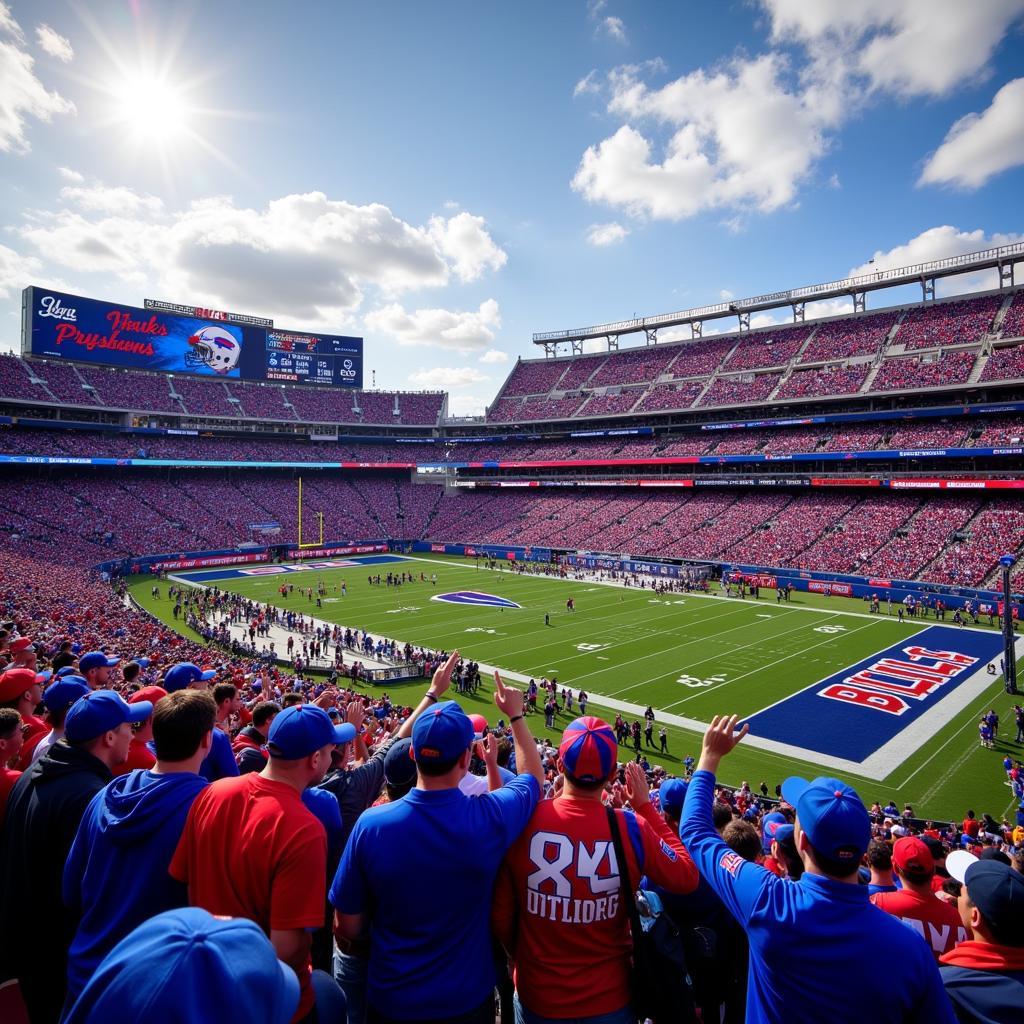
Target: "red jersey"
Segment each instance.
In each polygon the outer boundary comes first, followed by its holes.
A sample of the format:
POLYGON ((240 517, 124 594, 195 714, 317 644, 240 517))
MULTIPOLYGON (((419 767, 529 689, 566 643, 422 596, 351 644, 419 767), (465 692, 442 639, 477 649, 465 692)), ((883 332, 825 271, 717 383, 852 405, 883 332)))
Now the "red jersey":
MULTIPOLYGON (((192 804, 183 834, 170 865, 171 876, 188 885, 190 903, 215 915, 250 918, 269 935, 271 930, 314 929, 325 924, 327 856, 326 834, 321 823, 307 810, 295 788, 253 773, 216 781, 204 789, 192 804)), ((294 1020, 302 1019, 313 1007, 315 999, 311 984, 311 963, 309 959, 300 975, 302 995, 294 1020)))
POLYGON ((34 715, 23 715, 23 744, 15 768, 21 771, 27 770, 31 765, 33 752, 40 741, 51 732, 49 725, 41 719, 34 715))
MULTIPOLYGON (((498 879, 492 913, 493 928, 514 961, 516 987, 526 1007, 542 1017, 583 1017, 614 1012, 630 1001, 630 955, 632 946, 627 914, 620 901, 620 876, 605 807, 600 801, 563 796, 539 804, 525 830, 509 850, 498 879)), ((696 868, 677 837, 649 802, 636 812, 616 811, 632 886, 644 875, 666 890, 682 893, 693 891, 699 881, 696 868)))
POLYGON ((871 900, 877 907, 898 918, 919 933, 929 946, 937 960, 968 937, 956 906, 944 902, 933 895, 919 895, 906 889, 896 892, 875 894, 871 900))
POLYGON ((962 823, 962 831, 972 838, 976 838, 978 836, 980 829, 980 821, 973 818, 965 818, 962 823))
POLYGON ((21 775, 21 771, 17 771, 10 769, 3 765, 0 765, 0 828, 2 828, 5 816, 7 801, 11 790, 21 775))
POLYGON ((146 743, 133 738, 130 743, 127 760, 122 764, 112 769, 112 774, 116 777, 127 774, 134 769, 149 769, 156 765, 156 759, 147 747, 146 743))

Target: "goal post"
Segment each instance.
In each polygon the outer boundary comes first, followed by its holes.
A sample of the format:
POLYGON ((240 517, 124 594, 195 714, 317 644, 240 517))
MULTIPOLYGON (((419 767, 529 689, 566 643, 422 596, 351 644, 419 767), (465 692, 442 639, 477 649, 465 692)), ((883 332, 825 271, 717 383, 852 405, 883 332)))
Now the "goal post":
POLYGON ((319 539, 312 541, 303 541, 303 485, 302 478, 298 477, 298 541, 297 545, 300 550, 324 546, 324 511, 318 511, 314 513, 317 517, 319 528, 319 539))

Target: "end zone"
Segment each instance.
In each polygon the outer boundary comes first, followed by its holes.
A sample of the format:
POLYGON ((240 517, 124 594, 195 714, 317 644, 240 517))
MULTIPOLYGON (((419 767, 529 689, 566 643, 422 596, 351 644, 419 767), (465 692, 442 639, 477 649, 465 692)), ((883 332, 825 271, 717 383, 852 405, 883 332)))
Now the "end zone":
POLYGON ((305 562, 246 565, 206 570, 197 572, 172 574, 169 578, 176 581, 191 584, 199 584, 234 579, 247 579, 287 574, 299 572, 344 568, 358 569, 362 567, 410 561, 403 556, 387 554, 378 554, 348 558, 321 559, 305 562))
POLYGON ((945 626, 931 626, 750 716, 747 744, 873 779, 884 779, 987 689, 996 679, 987 672, 987 664, 1002 656, 1001 636, 945 626))

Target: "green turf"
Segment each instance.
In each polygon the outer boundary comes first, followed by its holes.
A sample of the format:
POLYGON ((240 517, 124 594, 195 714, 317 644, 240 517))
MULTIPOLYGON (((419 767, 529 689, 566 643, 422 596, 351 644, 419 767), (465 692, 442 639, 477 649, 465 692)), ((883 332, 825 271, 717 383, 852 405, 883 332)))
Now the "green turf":
MULTIPOLYGON (((705 722, 718 712, 748 715, 920 630, 926 622, 899 623, 894 617, 868 615, 861 602, 796 593, 791 604, 776 604, 774 593, 758 601, 671 595, 478 569, 471 560, 426 556, 416 561, 349 570, 333 569, 288 577, 298 587, 322 578, 330 589, 344 577, 349 593, 344 599, 332 591, 320 610, 297 592, 284 602, 277 593, 283 577, 231 579, 216 584, 264 602, 292 607, 330 621, 430 647, 458 648, 466 657, 539 678, 556 674, 560 684, 705 722), (433 592, 480 590, 516 601, 523 608, 506 610, 431 602, 433 592), (369 586, 366 573, 404 569, 438 573, 438 587, 419 582, 398 588, 369 586), (572 594, 578 610, 567 613, 564 600, 572 594)), ((997 680, 988 690, 882 782, 848 776, 865 801, 910 801, 919 815, 959 817, 968 806, 1000 816, 1009 809, 1010 797, 999 762, 1008 748, 1015 757, 1024 753, 1018 745, 1000 743, 994 752, 978 747, 976 723, 982 710, 995 705, 1005 729, 1012 720, 1011 703, 997 680)), ((816 772, 816 766, 772 752, 740 746, 722 767, 723 782, 767 781, 771 789, 788 774, 816 772)), ((699 732, 669 726, 670 759, 651 753, 651 762, 677 767, 685 753, 699 753, 699 732)), ((132 584, 135 598, 171 624, 169 601, 150 598, 151 580, 132 584)), ((403 699, 423 686, 417 682, 388 689, 403 699)), ((615 717, 595 700, 589 711, 615 717)), ((530 719, 535 732, 544 732, 542 716, 530 719)))

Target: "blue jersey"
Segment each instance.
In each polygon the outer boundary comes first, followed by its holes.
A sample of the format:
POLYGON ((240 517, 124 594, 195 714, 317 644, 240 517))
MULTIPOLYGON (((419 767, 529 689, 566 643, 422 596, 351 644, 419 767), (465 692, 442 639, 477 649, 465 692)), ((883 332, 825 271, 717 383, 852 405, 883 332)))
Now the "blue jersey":
POLYGON ((954 1024, 955 1019, 929 946, 903 923, 870 904, 866 888, 806 872, 798 882, 779 879, 760 865, 744 860, 724 843, 712 824, 715 776, 700 770, 692 778, 684 807, 679 835, 698 869, 747 933, 750 951, 746 1021, 750 1024, 846 1024, 902 1024, 919 1021, 925 1024, 954 1024), (892 970, 894 983, 879 997, 879 978, 892 970))
POLYGON ((433 791, 414 789, 399 801, 370 809, 360 816, 346 844, 328 899, 343 914, 368 914, 370 919, 368 1002, 381 1015, 397 1020, 444 1019, 470 1012, 483 1003, 495 985, 489 917, 496 877, 505 853, 527 824, 540 796, 540 786, 531 775, 519 775, 496 791, 477 797, 468 797, 457 788, 433 791))

